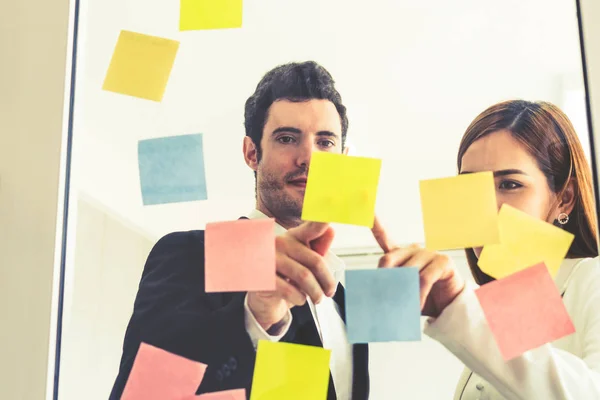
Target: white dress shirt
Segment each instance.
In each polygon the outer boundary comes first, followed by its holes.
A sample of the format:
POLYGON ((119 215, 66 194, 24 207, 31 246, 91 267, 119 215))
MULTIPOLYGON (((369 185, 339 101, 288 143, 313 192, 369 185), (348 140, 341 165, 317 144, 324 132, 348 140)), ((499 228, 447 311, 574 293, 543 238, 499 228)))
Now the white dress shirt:
MULTIPOLYGON (((316 305, 308 298, 308 303, 324 348, 331 350, 330 369, 338 400, 351 400, 352 389, 353 369, 352 346, 347 340, 346 328, 337 305, 332 298, 325 297, 323 301, 316 305)), ((249 308, 246 295, 245 304, 245 326, 256 350, 259 340, 279 341, 289 330, 293 317, 289 310, 281 322, 281 326, 277 335, 271 335, 264 330, 256 320, 249 308)), ((336 256, 332 252, 328 252, 325 257, 326 262, 338 283, 342 278, 345 267, 343 261, 336 256)), ((268 218, 264 213, 254 209, 247 217, 251 219, 268 218)), ((276 223, 276 236, 285 233, 286 229, 276 223)))
POLYGON ((563 301, 577 332, 551 343, 541 346, 507 362, 502 358, 474 292, 475 285, 466 288, 442 313, 438 319, 430 319, 426 324, 425 333, 442 344, 462 361, 467 367, 461 378, 455 394, 454 400, 502 400, 506 399, 581 400, 600 399, 600 267, 598 258, 590 259, 564 260, 554 281, 563 295, 563 301))

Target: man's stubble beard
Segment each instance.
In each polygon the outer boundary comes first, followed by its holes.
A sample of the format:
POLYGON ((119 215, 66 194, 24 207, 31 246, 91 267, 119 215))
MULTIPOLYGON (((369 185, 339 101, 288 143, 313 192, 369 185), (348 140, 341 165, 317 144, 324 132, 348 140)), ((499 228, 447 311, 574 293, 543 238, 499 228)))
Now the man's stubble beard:
POLYGON ((302 211, 302 201, 292 198, 285 190, 285 185, 286 177, 279 178, 273 174, 260 168, 257 174, 257 194, 263 204, 270 212, 277 219, 288 221, 293 220, 300 222, 302 211))

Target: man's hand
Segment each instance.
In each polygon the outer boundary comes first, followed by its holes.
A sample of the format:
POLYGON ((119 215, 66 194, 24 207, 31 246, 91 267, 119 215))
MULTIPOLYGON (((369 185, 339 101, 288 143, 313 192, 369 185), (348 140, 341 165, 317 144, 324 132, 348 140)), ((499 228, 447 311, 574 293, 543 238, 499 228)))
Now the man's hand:
POLYGON ((325 296, 331 297, 335 294, 336 283, 323 258, 331 245, 334 235, 333 229, 326 223, 306 222, 299 226, 291 229, 284 234, 276 238, 276 290, 269 292, 248 292, 248 305, 255 318, 262 327, 267 330, 282 320, 290 308, 305 304, 308 295, 316 305, 325 296))
POLYGON ((404 267, 418 267, 420 278, 420 291, 421 309, 423 315, 437 318, 448 305, 461 293, 465 286, 464 281, 455 268, 452 261, 448 256, 424 249, 417 245, 402 248, 393 244, 376 216, 372 232, 375 238, 385 254, 381 258, 379 262, 379 268, 404 267))

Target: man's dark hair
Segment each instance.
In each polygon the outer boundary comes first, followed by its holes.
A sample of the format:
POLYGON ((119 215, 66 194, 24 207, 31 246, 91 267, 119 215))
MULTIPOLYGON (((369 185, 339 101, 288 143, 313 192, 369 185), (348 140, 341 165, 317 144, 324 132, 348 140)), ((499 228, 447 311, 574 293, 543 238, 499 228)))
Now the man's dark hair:
POLYGON ((330 73, 323 67, 313 61, 299 63, 295 62, 278 66, 266 73, 257 86, 255 91, 245 104, 245 126, 246 136, 249 136, 257 147, 259 161, 261 152, 260 144, 269 108, 276 100, 285 100, 297 102, 307 101, 313 99, 325 99, 331 101, 335 106, 340 116, 342 128, 342 148, 344 147, 348 125, 348 120, 345 107, 342 103, 341 96, 335 87, 335 83, 330 73))

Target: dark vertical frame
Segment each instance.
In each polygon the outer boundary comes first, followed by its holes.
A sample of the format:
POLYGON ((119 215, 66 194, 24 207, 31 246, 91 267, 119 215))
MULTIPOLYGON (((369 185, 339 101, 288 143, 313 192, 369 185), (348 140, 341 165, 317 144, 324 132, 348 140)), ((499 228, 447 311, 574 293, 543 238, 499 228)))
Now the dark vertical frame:
POLYGON ((63 324, 63 313, 67 247, 67 239, 69 208, 71 165, 75 106, 77 51, 78 43, 80 0, 74 0, 72 56, 70 70, 71 74, 68 105, 69 109, 68 116, 65 171, 65 180, 62 229, 61 235, 60 260, 59 270, 57 317, 55 351, 53 378, 52 399, 58 400, 59 390, 59 383, 63 324))
POLYGON ((582 13, 582 0, 575 0, 576 4, 580 47, 585 94, 586 113, 591 151, 591 164, 594 183, 594 193, 596 201, 596 213, 598 221, 600 221, 600 197, 599 186, 600 184, 596 150, 596 141, 594 133, 593 116, 591 100, 588 60, 586 50, 584 25, 582 13))

